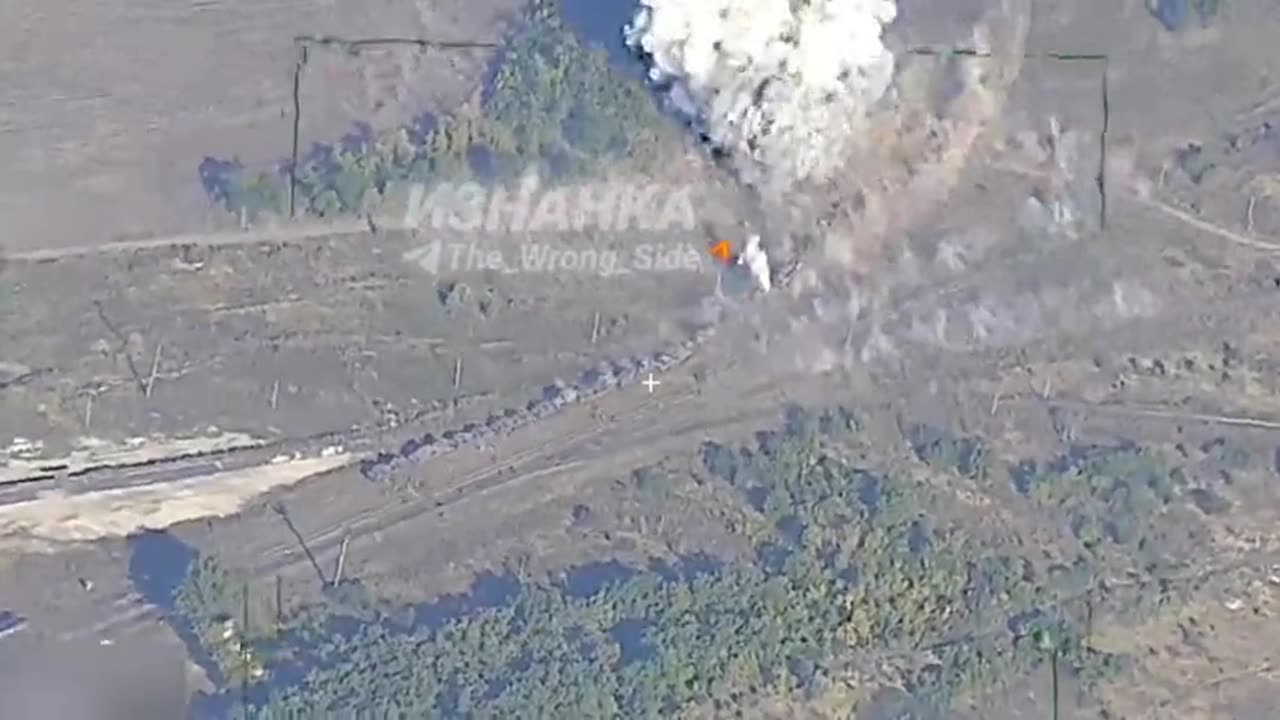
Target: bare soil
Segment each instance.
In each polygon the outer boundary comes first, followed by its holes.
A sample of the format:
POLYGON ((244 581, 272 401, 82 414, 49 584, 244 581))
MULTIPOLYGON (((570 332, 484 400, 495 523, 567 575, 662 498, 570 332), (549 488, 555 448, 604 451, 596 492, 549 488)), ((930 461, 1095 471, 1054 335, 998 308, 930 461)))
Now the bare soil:
MULTIPOLYGON (((758 520, 700 482, 692 453, 704 438, 730 442, 774 424, 784 404, 845 403, 858 409, 881 460, 936 482, 971 526, 1052 558, 1073 556, 1077 541, 1013 489, 1006 476, 973 480, 929 474, 904 449, 903 422, 928 421, 983 437, 1000 461, 1060 453, 1079 443, 1131 440, 1178 458, 1228 509, 1208 514, 1188 494, 1169 511, 1167 547, 1193 569, 1175 582, 1182 593, 1149 618, 1099 617, 1091 642, 1141 658, 1128 676, 1087 697, 1064 681, 1062 717, 1262 717, 1280 701, 1273 656, 1280 536, 1276 536, 1280 387, 1275 379, 1277 208, 1271 190, 1278 140, 1260 129, 1277 118, 1276 59, 1266 34, 1272 10, 1240 2, 1209 29, 1169 34, 1136 1, 1038 4, 1026 24, 1026 57, 984 113, 947 137, 969 143, 963 156, 923 153, 949 173, 918 196, 901 166, 854 181, 865 198, 829 224, 831 238, 873 252, 808 255, 788 288, 761 299, 728 298, 718 331, 652 393, 638 385, 562 411, 481 447, 462 447, 379 486, 348 466, 272 490, 232 516, 179 525, 174 534, 252 574, 255 602, 267 602, 278 575, 290 605, 315 599, 348 542, 344 572, 391 598, 412 603, 465 589, 478 572, 511 569, 539 578, 603 557, 634 563, 701 550, 734 562, 749 552, 734 529, 758 520), (680 512, 655 512, 628 477, 651 464, 672 470, 680 512), (1106 63, 1045 58, 1046 52, 1107 54, 1106 63), (1190 143, 1204 148, 1197 166, 1178 153, 1190 143), (1231 466, 1227 445, 1249 459, 1231 466), (313 567, 282 509, 316 560, 313 567)), ((626 356, 686 337, 715 289, 715 273, 627 278, 431 277, 402 259, 414 238, 383 232, 207 247, 146 248, 100 255, 12 259, 1 277, 14 301, 0 308, 5 387, 0 439, 35 438, 58 458, 82 435, 195 437, 212 425, 272 444, 334 435, 361 453, 396 449, 407 433, 439 432, 527 402, 554 378, 570 379, 602 358, 626 356)), ((50 554, 5 556, 0 604, 30 618, 30 628, 0 640, 0 664, 33 653, 55 659, 85 643, 157 636, 159 615, 126 583, 127 559, 119 539, 50 554)), ((308 139, 331 138, 372 109, 387 119, 462 101, 475 89, 475 66, 458 66, 454 82, 414 94, 433 64, 387 52, 350 62, 326 55, 314 59, 308 94, 308 139)), ((964 702, 961 717, 1045 717, 1046 678, 1018 678, 964 702)), ((971 40, 921 0, 902 3, 903 47, 971 40)), ((4 193, 25 214, 86 172, 80 159, 4 193)), ((736 228, 742 196, 706 167, 713 225, 736 228)), ((68 212, 39 225, 41 244, 88 244, 85 220, 68 212)), ((278 153, 278 106, 257 111, 277 140, 251 140, 225 116, 220 125, 242 152, 278 153)), ((164 212, 114 198, 150 230, 191 231, 195 215, 164 212)), ((849 697, 837 693, 804 706, 808 717, 844 717, 849 697)), ((271 41, 230 34, 254 48, 237 59, 249 72, 271 41)), ((181 143, 187 153, 211 152, 207 133, 196 144, 158 132, 146 143, 181 143)), ((940 78, 955 67, 931 59, 902 71, 940 78)), ((492 19, 457 11, 457 32, 494 27, 492 19)), ((95 233, 125 225, 89 210, 95 233)), ((173 657, 136 639, 137 658, 173 657)), ((1111 579, 1142 588, 1144 567, 1111 579)), ((87 129, 51 124, 50 128, 90 143, 87 129)), ((128 483, 112 471, 92 493, 128 483)), ((133 128, 132 116, 105 107, 113 122, 133 128)), ((148 196, 138 173, 119 183, 148 196)), ((289 53, 272 49, 279 82, 289 53)), ((147 183, 188 187, 161 172, 147 183)), ((797 705, 782 703, 779 716, 804 716, 797 705)), ((350 37, 359 17, 334 25, 350 37)), ((36 489, 67 487, 56 474, 36 489)), ((24 122, 43 129, 47 113, 24 122)))

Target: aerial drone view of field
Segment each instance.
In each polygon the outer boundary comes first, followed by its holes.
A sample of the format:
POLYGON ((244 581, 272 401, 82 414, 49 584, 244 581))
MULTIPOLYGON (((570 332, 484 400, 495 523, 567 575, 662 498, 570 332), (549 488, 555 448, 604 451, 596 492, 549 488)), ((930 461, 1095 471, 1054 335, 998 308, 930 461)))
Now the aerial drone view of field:
POLYGON ((1280 703, 1280 535, 1280 56, 1272 50, 1280 9, 1263 0, 808 0, 497 0, 490 2, 278 3, 19 5, 5 32, 0 189, 0 682, 5 718, 1273 718, 1280 703))

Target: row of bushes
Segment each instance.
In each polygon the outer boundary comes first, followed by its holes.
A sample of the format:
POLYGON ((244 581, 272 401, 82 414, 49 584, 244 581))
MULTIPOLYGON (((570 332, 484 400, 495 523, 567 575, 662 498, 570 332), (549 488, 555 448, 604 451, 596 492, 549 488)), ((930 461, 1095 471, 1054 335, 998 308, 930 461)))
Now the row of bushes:
MULTIPOLYGON (((546 176, 569 177, 593 174, 612 162, 643 160, 659 145, 668 125, 643 82, 613 68, 604 51, 586 46, 562 22, 553 3, 535 3, 520 27, 497 57, 479 114, 442 117, 423 115, 402 127, 378 132, 363 124, 334 144, 317 144, 298 160, 293 174, 297 211, 324 216, 368 211, 394 184, 408 181, 426 183, 470 177, 492 180, 510 179, 536 164, 546 176)), ((284 162, 275 172, 250 170, 237 160, 205 159, 198 170, 207 195, 230 212, 251 218, 287 212, 291 162, 284 162)))
POLYGON ((917 484, 846 464, 822 449, 857 432, 854 414, 842 410, 813 414, 793 409, 784 428, 762 434, 748 447, 703 446, 701 455, 708 471, 759 512, 772 529, 755 538, 758 562, 724 566, 709 564, 688 573, 636 567, 585 593, 545 581, 515 583, 496 601, 436 622, 418 622, 427 612, 354 617, 337 609, 317 627, 314 613, 307 618, 308 629, 285 629, 282 638, 312 638, 306 647, 278 647, 266 664, 271 676, 249 693, 245 717, 668 717, 695 704, 728 711, 763 695, 820 693, 838 678, 840 665, 852 657, 915 656, 926 647, 935 661, 909 671, 903 682, 926 707, 945 708, 955 695, 1040 666, 1050 655, 1088 681, 1118 670, 1120 659, 1088 649, 1080 627, 1047 593, 1048 584, 1026 559, 987 547, 962 529, 932 517, 930 492, 917 484))

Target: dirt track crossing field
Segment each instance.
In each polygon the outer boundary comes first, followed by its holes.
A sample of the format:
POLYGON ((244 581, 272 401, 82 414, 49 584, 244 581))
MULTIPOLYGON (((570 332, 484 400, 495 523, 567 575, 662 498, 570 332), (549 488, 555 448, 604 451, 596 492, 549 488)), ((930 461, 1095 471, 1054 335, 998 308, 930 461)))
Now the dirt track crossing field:
MULTIPOLYGON (((308 480, 309 491, 295 504, 284 496, 312 553, 322 559, 333 555, 343 540, 384 535, 399 526, 432 523, 439 514, 485 512, 473 505, 496 493, 541 496, 572 477, 597 478, 652 457, 687 447, 690 438, 752 428, 776 416, 785 402, 815 401, 825 393, 807 372, 749 380, 759 370, 748 360, 726 360, 727 365, 746 365, 708 373, 706 388, 700 390, 692 375, 707 369, 700 356, 681 368, 663 375, 662 389, 651 397, 643 387, 635 387, 565 411, 499 441, 492 449, 463 448, 422 465, 415 474, 422 480, 406 494, 404 487, 395 491, 389 503, 351 468, 308 480), (313 504, 305 498, 322 496, 335 492, 328 502, 313 504)), ((260 578, 284 572, 307 561, 294 539, 264 547, 254 544, 242 545, 237 552, 260 578)), ((114 628, 122 620, 142 621, 135 607, 127 607, 101 623, 114 628)), ((245 522, 278 525, 279 519, 264 507, 245 522)))
MULTIPOLYGON (((136 575, 125 534, 145 526, 165 531, 247 577, 256 597, 286 586, 291 610, 326 595, 337 564, 390 602, 420 603, 464 589, 479 574, 533 562, 546 577, 599 556, 624 563, 700 550, 749 553, 700 526, 686 546, 631 526, 633 471, 673 467, 692 485, 703 481, 695 454, 704 440, 733 444, 777 423, 786 405, 850 407, 862 425, 852 464, 881 453, 891 471, 931 484, 965 523, 1065 566, 1086 543, 1053 508, 1006 477, 1023 458, 1056 459, 1090 443, 1136 442, 1185 468, 1167 516, 1205 522, 1203 557, 1175 557, 1181 571, 1099 564, 1111 589, 1176 584, 1188 594, 1152 613, 1169 650, 1112 623, 1106 640, 1131 647, 1147 679, 1109 689, 1132 717, 1199 703, 1245 670, 1211 665, 1245 651, 1247 630, 1207 652, 1184 648, 1188 613, 1240 632, 1247 607, 1262 618, 1279 582, 1274 476, 1280 469, 1278 205, 1263 191, 1278 175, 1264 144, 1280 65, 1263 49, 1261 6, 1236 3, 1224 24, 1169 32, 1139 3, 956 2, 954 13, 999 18, 978 32, 966 16, 957 57, 942 51, 957 32, 933 27, 934 0, 899 0, 899 88, 854 173, 779 211, 690 150, 668 172, 709 186, 706 222, 680 242, 763 234, 786 282, 764 297, 737 291, 724 273, 602 279, 432 272, 406 259, 426 241, 377 217, 251 223, 220 212, 201 191, 195 169, 205 154, 267 168, 295 149, 338 139, 357 120, 391 128, 422 111, 475 110, 483 55, 443 60, 420 48, 351 47, 321 36, 497 39, 513 3, 285 3, 249 8, 230 3, 78 9, 70 16, 137 52, 127 56, 59 20, 57 7, 26 9, 9 28, 11 53, 84 54, 0 90, 0 152, 15 159, 0 185, 0 223, 7 224, 0 292, 19 301, 0 311, 1 453, 0 532, 43 536, 40 553, 0 556, 1 604, 31 616, 0 656, 173 637, 136 575), (617 361, 649 360, 714 326, 650 391, 637 383, 541 412, 589 372, 618 378, 617 361), (939 472, 912 442, 916 421, 983 440, 991 476, 939 472), (174 510, 218 477, 243 489, 186 514, 174 510), (958 81, 964 103, 942 101, 958 81)), ((865 660, 921 661, 916 649, 865 660)))

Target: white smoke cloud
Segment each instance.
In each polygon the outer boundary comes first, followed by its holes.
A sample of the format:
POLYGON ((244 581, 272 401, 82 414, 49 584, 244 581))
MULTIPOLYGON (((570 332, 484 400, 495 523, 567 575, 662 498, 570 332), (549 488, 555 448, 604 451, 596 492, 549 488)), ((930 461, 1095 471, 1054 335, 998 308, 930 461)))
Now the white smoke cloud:
POLYGON ((669 88, 667 97, 715 145, 731 155, 749 182, 769 181, 783 187, 805 179, 822 180, 839 167, 847 144, 859 131, 868 108, 886 92, 892 79, 895 58, 882 42, 883 28, 895 18, 897 10, 894 0, 641 0, 642 6, 626 33, 628 43, 649 58, 651 79, 669 88))

